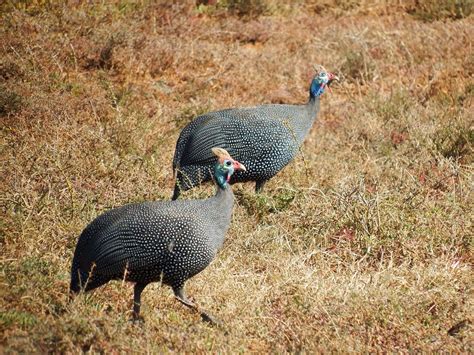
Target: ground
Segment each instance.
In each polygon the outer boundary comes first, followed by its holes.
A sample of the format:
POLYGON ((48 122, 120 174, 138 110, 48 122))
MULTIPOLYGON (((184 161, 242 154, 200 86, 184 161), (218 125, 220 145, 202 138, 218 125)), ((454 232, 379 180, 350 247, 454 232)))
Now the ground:
MULTIPOLYGON (((473 164, 474 24, 471 1, 317 1, 225 0, 219 1, 150 2, 142 1, 84 2, 17 1, 1 3, 0 49, 1 199, 0 344, 4 352, 208 352, 420 351, 473 352, 472 236, 473 232, 473 164), (175 301, 169 288, 151 284, 143 293, 143 323, 130 323, 132 285, 116 281, 68 303, 69 272, 75 244, 82 229, 101 212, 130 202, 170 199, 173 187, 172 157, 179 131, 198 114, 219 109, 268 103, 305 103, 311 79, 320 64, 342 79, 322 96, 320 114, 298 157, 256 195, 251 184, 234 185, 236 201, 232 223, 222 250, 208 268, 187 283, 187 294, 224 324, 218 328, 201 322, 199 316, 175 301)), ((203 198, 213 193, 212 183, 184 193, 183 198, 203 198)))

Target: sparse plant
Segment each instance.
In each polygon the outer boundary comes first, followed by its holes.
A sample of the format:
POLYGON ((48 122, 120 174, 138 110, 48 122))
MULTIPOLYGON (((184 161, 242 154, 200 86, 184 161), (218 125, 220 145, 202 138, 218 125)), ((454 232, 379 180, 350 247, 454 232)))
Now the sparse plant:
POLYGON ((464 162, 469 164, 474 162, 474 127, 470 126, 464 122, 449 122, 449 125, 440 128, 434 133, 433 142, 438 152, 444 157, 456 159, 461 158, 464 162))
POLYGON ((3 86, 0 86, 0 117, 5 116, 14 112, 20 109, 20 108, 24 102, 20 95, 15 92, 10 90, 3 86))
POLYGON ((373 80, 374 74, 374 66, 363 50, 357 50, 348 50, 345 54, 344 62, 341 67, 341 71, 344 75, 348 79, 362 83, 373 80))
POLYGON ((246 17, 255 18, 270 13, 271 7, 268 0, 223 0, 219 2, 219 6, 226 8, 230 12, 239 16, 246 17))
POLYGON ((459 19, 467 17, 471 14, 474 8, 474 2, 471 0, 439 0, 435 1, 425 0, 415 0, 413 4, 408 6, 408 13, 421 20, 429 22, 438 20, 451 19, 459 19))

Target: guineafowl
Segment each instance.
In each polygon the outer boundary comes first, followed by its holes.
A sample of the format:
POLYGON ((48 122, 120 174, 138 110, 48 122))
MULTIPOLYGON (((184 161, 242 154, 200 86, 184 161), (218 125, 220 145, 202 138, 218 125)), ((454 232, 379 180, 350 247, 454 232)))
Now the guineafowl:
POLYGON ((231 177, 230 183, 252 181, 256 181, 256 192, 261 191, 265 183, 287 165, 296 155, 312 125, 318 113, 320 97, 326 88, 334 80, 339 80, 334 74, 322 71, 314 77, 310 86, 308 103, 301 105, 286 105, 274 104, 245 108, 229 109, 205 114, 198 117, 186 126, 181 132, 177 142, 173 162, 173 169, 176 175, 176 181, 172 200, 178 199, 181 191, 186 191, 201 183, 212 179, 211 173, 213 161, 210 148, 214 146, 220 146, 226 149, 234 158, 243 163, 247 167, 247 171, 239 171, 231 177))
MULTIPOLYGON (((98 217, 84 229, 79 238, 72 261, 70 291, 72 297, 79 292, 92 290, 114 279, 119 279, 135 282, 133 313, 134 320, 139 318, 141 293, 150 282, 159 282, 171 286, 177 299, 187 306, 197 310, 196 306, 186 298, 183 288, 186 281, 206 268, 214 258, 218 249, 222 244, 231 219, 234 198, 232 190, 228 183, 234 171, 246 171, 245 166, 232 158, 226 150, 213 147, 212 152, 219 158, 213 172, 217 186, 217 192, 213 197, 202 200, 187 200, 162 202, 149 202, 126 205, 106 212, 98 217)), ((213 318, 205 312, 201 312, 202 319, 213 322, 213 318)))

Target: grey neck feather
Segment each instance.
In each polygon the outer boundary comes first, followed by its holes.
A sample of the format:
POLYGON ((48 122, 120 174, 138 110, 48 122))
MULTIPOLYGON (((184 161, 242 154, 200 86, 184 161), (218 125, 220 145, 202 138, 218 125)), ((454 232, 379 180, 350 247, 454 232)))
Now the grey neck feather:
POLYGON ((214 235, 216 236, 216 239, 211 242, 216 250, 222 246, 226 233, 229 227, 232 214, 234 199, 234 195, 231 186, 227 183, 226 188, 222 188, 219 186, 217 186, 217 191, 214 197, 211 198, 211 215, 208 217, 212 219, 212 227, 215 231, 214 235))
POLYGON ((310 97, 309 101, 303 105, 299 105, 299 114, 294 116, 290 118, 290 123, 293 128, 296 139, 298 142, 302 143, 312 126, 318 114, 320 106, 320 101, 319 97, 310 97))
POLYGON ((306 105, 311 122, 312 124, 316 116, 319 111, 320 105, 320 97, 318 96, 319 97, 310 96, 310 97, 307 104, 306 105))

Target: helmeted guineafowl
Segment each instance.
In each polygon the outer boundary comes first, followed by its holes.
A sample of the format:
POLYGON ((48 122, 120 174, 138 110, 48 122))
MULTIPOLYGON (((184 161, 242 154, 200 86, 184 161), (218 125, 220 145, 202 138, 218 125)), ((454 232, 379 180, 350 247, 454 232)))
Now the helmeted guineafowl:
POLYGON ((333 80, 338 80, 335 75, 323 70, 314 77, 310 86, 308 103, 301 105, 289 105, 275 104, 244 108, 229 109, 205 114, 198 117, 186 126, 181 132, 177 142, 173 162, 173 169, 176 174, 176 182, 172 199, 177 199, 181 191, 185 191, 201 183, 212 179, 212 168, 213 160, 209 149, 214 146, 220 146, 224 148, 236 159, 246 165, 247 170, 238 172, 232 176, 230 183, 250 181, 256 181, 256 192, 260 191, 265 183, 287 165, 296 155, 312 125, 318 113, 320 96, 333 80))
MULTIPOLYGON (((224 149, 213 147, 212 151, 218 158, 214 171, 214 176, 217 183, 217 192, 213 197, 202 200, 192 200, 149 202, 126 205, 106 212, 98 217, 84 229, 78 240, 72 263, 70 290, 72 296, 82 290, 88 291, 96 288, 114 279, 125 280, 135 282, 133 314, 135 319, 139 317, 141 292, 150 282, 159 282, 171 286, 177 299, 188 306, 197 309, 185 296, 183 288, 186 281, 207 267, 214 258, 218 249, 222 244, 231 219, 234 198, 232 190, 228 183, 234 171, 245 171, 245 166, 232 158, 224 149)), ((203 319, 212 322, 212 318, 205 312, 200 312, 203 319)))

